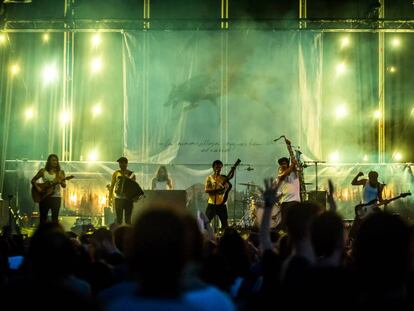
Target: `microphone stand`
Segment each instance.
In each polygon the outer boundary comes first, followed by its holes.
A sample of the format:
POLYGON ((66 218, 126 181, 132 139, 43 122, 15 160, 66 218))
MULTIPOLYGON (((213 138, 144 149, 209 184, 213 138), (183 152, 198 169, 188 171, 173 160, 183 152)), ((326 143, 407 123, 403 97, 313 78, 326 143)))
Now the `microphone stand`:
POLYGON ((314 164, 315 166, 315 189, 317 193, 318 190, 318 163, 326 163, 326 161, 319 161, 315 160, 317 161, 306 161, 303 163, 308 164, 314 164))
POLYGON ((236 220, 235 222, 236 216, 236 206, 237 184, 237 167, 234 171, 234 188, 233 205, 233 227, 236 223, 236 220))

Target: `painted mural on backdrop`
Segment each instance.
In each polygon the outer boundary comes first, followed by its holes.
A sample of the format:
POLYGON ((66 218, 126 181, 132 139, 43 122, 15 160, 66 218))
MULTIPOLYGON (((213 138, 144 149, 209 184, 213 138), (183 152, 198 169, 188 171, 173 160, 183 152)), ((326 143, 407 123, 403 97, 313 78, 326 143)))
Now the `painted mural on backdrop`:
MULTIPOLYGON (((298 36, 265 32, 236 32, 229 35, 210 32, 159 32, 155 31, 148 34, 138 32, 125 36, 125 44, 128 48, 128 61, 133 69, 127 72, 126 106, 127 116, 125 131, 125 153, 131 160, 146 163, 189 164, 209 164, 215 159, 220 157, 226 163, 230 164, 240 157, 243 162, 265 165, 273 165, 277 157, 287 155, 286 147, 282 144, 274 144, 273 139, 281 135, 287 135, 295 144, 299 144, 301 126, 298 87, 298 36)), ((307 144, 300 146, 303 152, 311 151, 312 147, 307 144)))

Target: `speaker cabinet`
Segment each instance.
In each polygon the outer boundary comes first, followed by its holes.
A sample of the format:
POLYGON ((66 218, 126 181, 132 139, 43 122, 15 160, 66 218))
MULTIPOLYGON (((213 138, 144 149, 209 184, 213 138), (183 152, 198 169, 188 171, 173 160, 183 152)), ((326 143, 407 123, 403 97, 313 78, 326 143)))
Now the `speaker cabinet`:
POLYGON ((324 212, 325 210, 326 212, 327 195, 327 191, 309 191, 308 194, 308 201, 311 202, 316 203, 322 206, 324 212))
POLYGON ((133 221, 141 211, 148 207, 150 208, 158 206, 169 207, 176 209, 185 209, 187 204, 187 194, 185 190, 144 190, 144 196, 136 202, 134 203, 134 207, 132 215, 133 221))

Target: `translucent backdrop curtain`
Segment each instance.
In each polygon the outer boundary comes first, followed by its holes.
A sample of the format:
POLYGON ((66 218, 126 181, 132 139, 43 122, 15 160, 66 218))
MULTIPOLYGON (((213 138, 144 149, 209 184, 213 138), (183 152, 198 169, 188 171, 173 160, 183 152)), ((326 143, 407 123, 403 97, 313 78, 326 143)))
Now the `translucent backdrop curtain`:
MULTIPOLYGON (((405 165, 380 166, 358 164, 366 153, 371 163, 376 161, 377 139, 377 122, 372 116, 378 104, 378 42, 376 33, 352 34, 353 47, 346 49, 337 47, 340 34, 300 31, 260 31, 256 30, 224 31, 162 31, 153 30, 116 33, 101 33, 101 46, 91 48, 91 33, 75 33, 73 90, 74 100, 70 121, 73 126, 73 161, 65 166, 69 172, 81 176, 87 171, 91 174, 81 182, 99 184, 102 193, 119 156, 126 155, 141 184, 147 189, 159 164, 167 164, 178 189, 187 189, 192 197, 200 198, 199 205, 204 203, 202 184, 213 160, 222 159, 229 167, 239 158, 243 161, 234 180, 236 194, 241 197, 246 189, 238 183, 253 182, 260 185, 265 176, 275 176, 277 158, 288 155, 284 141, 272 142, 281 135, 285 135, 302 151, 304 160, 329 160, 330 153, 337 150, 340 162, 354 163, 347 165, 322 165, 318 175, 320 189, 326 188, 326 178, 334 178, 340 198, 340 211, 349 216, 352 212, 352 205, 359 200, 358 189, 349 186, 350 181, 359 170, 378 169, 382 178, 389 186, 389 195, 411 188, 412 180, 405 165), (343 100, 348 107, 348 117, 341 119, 336 118, 336 105, 343 100), (100 163, 84 162, 91 150, 98 150, 100 163), (91 64, 97 56, 103 63, 98 72, 91 74, 91 64), (338 62, 345 62, 348 68, 344 75, 338 76, 335 69, 338 62), (102 113, 95 119, 90 113, 96 103, 101 103, 102 113)), ((29 202, 28 193, 29 181, 49 153, 61 153, 61 115, 63 82, 63 33, 50 34, 49 43, 42 42, 40 33, 22 33, 9 33, 7 44, 0 47, 0 81, 1 179, 4 183, 3 192, 17 192, 29 202), (44 85, 43 67, 51 63, 57 67, 57 77, 53 83, 44 85), (20 72, 14 76, 10 75, 10 65, 19 63, 20 72), (32 107, 35 118, 26 118, 25 110, 32 107)), ((409 66, 403 67, 406 60, 391 53, 387 59, 387 67, 396 62, 402 76, 386 76, 387 109, 386 128, 388 154, 398 147, 396 141, 402 140, 407 151, 411 145, 412 122, 409 66)), ((309 190, 313 190, 316 182, 314 166, 304 171, 309 190)), ((245 208, 232 199, 235 208, 239 211, 245 208)))

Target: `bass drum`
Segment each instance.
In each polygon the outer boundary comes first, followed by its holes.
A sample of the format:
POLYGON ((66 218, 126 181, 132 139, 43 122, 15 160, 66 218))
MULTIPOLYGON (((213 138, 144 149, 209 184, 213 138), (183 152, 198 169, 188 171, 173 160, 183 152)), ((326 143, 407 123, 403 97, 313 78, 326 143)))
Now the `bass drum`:
MULTIPOLYGON (((254 223, 256 227, 260 228, 263 216, 264 210, 263 203, 261 202, 255 202, 253 201, 251 208, 253 214, 254 222, 254 223)), ((272 208, 271 214, 270 227, 271 229, 275 229, 280 225, 281 221, 281 212, 279 204, 275 204, 272 208)))

